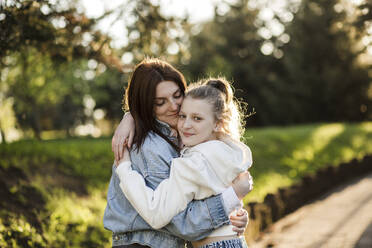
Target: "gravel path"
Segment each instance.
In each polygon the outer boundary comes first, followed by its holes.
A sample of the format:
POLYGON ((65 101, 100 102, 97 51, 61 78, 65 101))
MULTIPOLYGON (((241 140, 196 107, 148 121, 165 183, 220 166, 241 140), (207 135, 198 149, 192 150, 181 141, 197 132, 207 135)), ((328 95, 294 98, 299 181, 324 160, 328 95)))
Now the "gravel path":
POLYGON ((354 180, 329 192, 319 199, 303 207, 275 223, 257 242, 249 245, 250 248, 272 247, 279 248, 347 248, 353 247, 362 248, 372 248, 372 174, 369 174, 364 177, 354 180))

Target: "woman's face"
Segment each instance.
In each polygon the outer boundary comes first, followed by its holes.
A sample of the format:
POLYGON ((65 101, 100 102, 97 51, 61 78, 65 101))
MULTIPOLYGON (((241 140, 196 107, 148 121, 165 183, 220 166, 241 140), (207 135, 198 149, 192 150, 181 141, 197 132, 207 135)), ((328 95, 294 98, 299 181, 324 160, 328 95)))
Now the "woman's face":
POLYGON ((169 124, 172 128, 176 128, 178 119, 178 115, 183 99, 183 95, 181 90, 175 82, 171 81, 162 81, 157 85, 156 90, 155 104, 154 111, 157 119, 161 121, 169 124))

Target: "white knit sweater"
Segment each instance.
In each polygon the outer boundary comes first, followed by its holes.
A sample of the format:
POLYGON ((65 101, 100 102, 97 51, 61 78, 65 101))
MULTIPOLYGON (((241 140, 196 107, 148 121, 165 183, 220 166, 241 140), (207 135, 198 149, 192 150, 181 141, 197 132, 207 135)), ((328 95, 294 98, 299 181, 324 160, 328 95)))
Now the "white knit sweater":
MULTIPOLYGON (((121 181, 120 186, 123 192, 132 205, 145 221, 155 229, 159 229, 168 224, 174 216, 186 208, 187 204, 194 199, 203 199, 220 193, 225 189, 229 187, 238 174, 247 170, 252 165, 252 156, 249 147, 241 142, 226 139, 223 141, 215 140, 202 143, 190 148, 186 148, 181 151, 181 157, 173 159, 169 178, 162 181, 155 190, 147 187, 144 179, 141 174, 131 168, 131 162, 127 161, 122 163, 117 167, 116 172, 121 181)), ((223 231, 221 235, 232 235, 232 231, 223 231)), ((220 236, 222 232, 216 232, 214 236, 220 236)))

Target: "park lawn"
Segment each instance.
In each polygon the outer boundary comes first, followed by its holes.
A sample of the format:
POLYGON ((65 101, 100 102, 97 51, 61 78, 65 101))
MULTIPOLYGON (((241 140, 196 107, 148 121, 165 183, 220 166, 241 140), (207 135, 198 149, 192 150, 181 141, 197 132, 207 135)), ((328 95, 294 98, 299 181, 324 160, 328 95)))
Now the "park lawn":
POLYGON ((0 247, 111 247, 111 233, 103 228, 102 221, 104 209, 106 205, 106 192, 108 183, 110 179, 113 157, 109 139, 94 139, 83 138, 73 139, 44 141, 26 140, 0 146, 0 181, 5 181, 9 192, 0 192, 0 243, 0 247), (11 201, 3 198, 11 194, 11 201))
MULTIPOLYGON (((0 144, 0 181, 7 190, 0 190, 0 202, 0 247, 44 247, 52 245, 56 247, 110 247, 111 233, 105 230, 102 225, 103 212, 106 204, 105 196, 111 173, 112 159, 110 138, 102 139, 77 138, 61 140, 39 141, 21 141, 9 144, 0 144)), ((253 191, 244 199, 245 203, 252 201, 261 201, 267 193, 274 192, 280 187, 291 185, 304 175, 315 171, 330 164, 334 165, 354 159, 360 159, 367 154, 372 154, 372 122, 351 124, 342 123, 305 125, 288 127, 248 128, 245 134, 245 141, 252 151, 254 164, 250 170, 255 182, 253 191)))
POLYGON ((347 162, 353 159, 360 159, 368 154, 372 154, 372 122, 365 122, 353 124, 343 123, 305 125, 288 127, 253 128, 247 129, 245 133, 245 143, 252 149, 253 164, 250 170, 252 176, 254 180, 254 189, 245 197, 244 202, 247 203, 253 201, 262 201, 267 193, 275 193, 278 188, 288 186, 298 181, 306 174, 313 174, 319 169, 328 165, 334 165, 336 166, 342 162, 347 162))

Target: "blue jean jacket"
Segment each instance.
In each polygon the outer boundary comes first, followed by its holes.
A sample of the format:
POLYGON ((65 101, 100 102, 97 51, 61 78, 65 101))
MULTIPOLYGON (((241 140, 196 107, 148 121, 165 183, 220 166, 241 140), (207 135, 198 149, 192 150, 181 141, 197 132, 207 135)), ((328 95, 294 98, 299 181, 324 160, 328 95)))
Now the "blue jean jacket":
MULTIPOLYGON (((119 185, 120 181, 115 172, 115 166, 113 166, 112 173, 107 195, 107 205, 105 210, 103 222, 105 228, 113 232, 113 246, 116 246, 136 243, 156 248, 167 247, 185 247, 185 241, 199 240, 209 235, 211 231, 229 222, 228 216, 225 211, 221 194, 202 200, 190 202, 185 210, 175 216, 169 224, 163 228, 158 230, 152 229, 142 218, 131 205, 121 190, 119 185)), ((160 136, 154 133, 150 133, 146 138, 140 150, 133 149, 130 153, 132 164, 132 168, 142 174, 148 187, 155 189, 162 180, 169 177, 170 171, 171 160, 179 156, 176 150, 160 136)), ((170 129, 168 125, 164 123, 159 123, 160 129, 166 136, 170 138, 170 129)))

